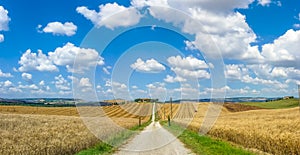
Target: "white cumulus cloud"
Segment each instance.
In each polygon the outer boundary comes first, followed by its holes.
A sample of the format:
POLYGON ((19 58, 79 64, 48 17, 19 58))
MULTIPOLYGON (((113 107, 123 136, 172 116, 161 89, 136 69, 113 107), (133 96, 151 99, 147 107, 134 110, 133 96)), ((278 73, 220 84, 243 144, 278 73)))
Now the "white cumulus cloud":
POLYGON ((7 80, 3 83, 4 87, 11 87, 13 84, 11 81, 7 80))
POLYGON ((199 93, 200 95, 199 87, 201 86, 197 85, 186 84, 188 83, 184 84, 182 84, 180 88, 178 88, 174 89, 175 92, 179 92, 181 96, 182 99, 199 99, 199 93))
POLYGON ((286 84, 282 83, 277 80, 264 79, 256 77, 255 78, 248 75, 247 75, 243 77, 241 81, 245 83, 250 83, 256 85, 264 85, 275 88, 286 88, 289 86, 286 84))
POLYGON ((76 47, 73 43, 68 43, 62 47, 60 47, 56 48, 54 52, 50 52, 48 53, 50 60, 52 60, 55 65, 62 66, 66 66, 67 70, 70 72, 77 73, 81 73, 89 69, 94 66, 99 65, 104 65, 104 58, 100 57, 97 51, 93 49, 76 47))
POLYGON ((58 71, 58 69, 53 63, 47 56, 48 55, 43 54, 41 50, 38 50, 38 53, 33 53, 29 48, 21 57, 18 63, 21 65, 18 69, 19 71, 24 72, 32 70, 43 71, 58 71))
POLYGON ((196 39, 193 43, 208 57, 215 57, 219 55, 217 54, 222 54, 223 57, 227 59, 247 60, 256 59, 261 59, 259 51, 254 49, 250 44, 256 41, 257 36, 252 30, 246 22, 246 17, 238 12, 222 15, 215 14, 215 13, 199 9, 191 9, 190 12, 193 19, 189 21, 185 21, 185 24, 183 28, 183 31, 194 34, 196 34, 196 39), (198 27, 193 22, 197 22, 201 23, 201 28, 196 28, 198 27))
POLYGON ((167 59, 167 60, 171 67, 177 67, 179 68, 191 70, 196 69, 204 69, 208 68, 208 66, 205 62, 205 61, 197 59, 197 58, 190 56, 186 57, 182 57, 178 55, 179 56, 172 56, 167 59))
POLYGON ((109 89, 108 88, 107 93, 112 93, 114 98, 129 99, 130 99, 130 95, 129 93, 128 86, 125 84, 120 82, 114 81, 112 81, 111 84, 111 89, 109 89))
POLYGON ((256 95, 260 94, 260 91, 255 89, 252 89, 246 86, 247 87, 236 89, 234 89, 228 86, 223 86, 225 87, 217 88, 205 88, 204 92, 201 92, 201 94, 211 94, 212 92, 217 93, 222 93, 226 92, 226 95, 229 97, 236 97, 237 94, 250 95, 250 94, 252 95, 256 95))
POLYGON ((111 66, 106 66, 108 67, 103 67, 102 69, 105 74, 110 75, 110 73, 109 69, 111 69, 111 66))
MULTIPOLYGON (((167 60, 171 68, 171 70, 175 72, 177 76, 182 77, 180 78, 195 78, 193 79, 206 78, 206 79, 210 78, 210 74, 204 69, 208 69, 208 65, 202 60, 189 56, 185 58, 180 56, 171 56, 173 57, 169 57, 167 60)), ((178 78, 177 80, 179 80, 178 78)), ((180 79, 182 80, 184 79, 180 79)))
POLYGON ((258 0, 258 4, 262 5, 263 6, 267 6, 271 3, 273 2, 270 0, 258 0))
POLYGON ((71 90, 70 86, 71 86, 69 82, 61 75, 55 77, 55 81, 52 83, 54 83, 56 88, 60 91, 69 91, 71 90))
POLYGON ((2 72, 1 68, 0 70, 0 77, 4 77, 8 78, 9 77, 13 77, 11 73, 6 73, 2 72))
MULTIPOLYGON (((77 26, 75 25, 71 22, 67 22, 63 23, 59 22, 52 22, 48 23, 46 27, 44 27, 42 31, 46 33, 51 33, 55 35, 63 35, 70 36, 75 35, 77 30, 77 26)), ((41 28, 41 25, 38 25, 38 28, 41 28)))
POLYGON ((76 11, 81 14, 86 18, 93 22, 94 25, 98 27, 104 26, 110 29, 114 29, 114 28, 122 26, 123 27, 131 26, 137 24, 142 16, 134 7, 131 7, 127 8, 116 3, 107 3, 107 4, 99 6, 99 12, 98 12, 94 10, 90 10, 86 7, 85 6, 77 7, 76 11))
POLYGON ((64 66, 67 68, 68 72, 77 73, 82 73, 87 70, 94 66, 99 65, 104 65, 104 59, 100 56, 96 50, 87 48, 82 48, 78 47, 71 43, 68 43, 62 47, 60 47, 56 48, 54 52, 48 52, 48 54, 43 54, 41 50, 38 50, 38 53, 34 53, 29 49, 22 55, 19 61, 20 66, 18 69, 19 71, 24 72, 33 70, 42 71, 58 71, 58 67, 56 66, 64 66))
POLYGON ((294 24, 293 27, 297 29, 300 29, 300 24, 294 24))
MULTIPOLYGON (((195 0, 189 0, 185 1, 177 0, 172 1, 164 0, 134 0, 131 5, 138 7, 149 6, 148 10, 153 17, 157 19, 162 20, 168 23, 171 23, 180 28, 186 33, 192 34, 196 36, 196 40, 192 41, 193 47, 198 47, 206 56, 214 58, 220 54, 225 58, 251 61, 259 59, 263 59, 257 47, 252 48, 251 43, 255 42, 257 38, 256 34, 252 30, 247 23, 245 16, 238 12, 234 11, 237 8, 248 8, 249 4, 253 3, 253 0, 231 0, 222 2, 218 1, 202 0, 201 1, 195 0), (180 10, 186 13, 186 15, 174 9, 167 9, 171 7, 180 10)), ((187 44, 189 49, 191 44, 187 44)), ((185 42, 190 43, 192 42, 185 42)))
POLYGON ((165 79, 164 80, 164 81, 169 83, 182 82, 186 82, 187 80, 183 78, 178 76, 174 77, 169 75, 167 75, 165 79))
POLYGON ((32 80, 32 75, 28 73, 22 73, 21 77, 22 75, 22 77, 25 81, 29 81, 32 80))
POLYGON ((32 84, 28 85, 19 85, 18 88, 23 89, 36 90, 40 89, 38 88, 39 87, 35 85, 35 84, 32 84))
POLYGON ((92 87, 92 85, 89 79, 90 78, 81 78, 80 81, 79 86, 82 87, 92 87))
POLYGON ((188 10, 190 8, 198 8, 205 9, 210 11, 219 13, 228 12, 232 11, 237 8, 248 8, 248 5, 254 1, 255 0, 231 0, 221 1, 203 0, 184 0, 186 1, 178 0, 169 0, 168 2, 170 6, 180 9, 184 11, 188 10))
POLYGON ((248 75, 249 74, 249 70, 248 69, 245 65, 239 64, 229 64, 225 66, 225 74, 226 78, 231 79, 235 79, 240 80, 244 75, 248 75))
POLYGON ((300 61, 300 56, 299 52, 300 48, 300 30, 297 31, 290 29, 285 34, 281 36, 272 43, 266 44, 262 46, 262 55, 265 57, 266 61, 270 62, 274 65, 278 65, 292 67, 297 65, 296 63, 300 61))
POLYGON ((23 91, 19 88, 15 87, 11 87, 7 90, 10 92, 17 93, 22 93, 23 91))
POLYGON ((80 87, 82 92, 89 92, 93 90, 92 87, 92 83, 91 83, 89 78, 81 78, 79 82, 79 87, 80 87))
POLYGON ((210 74, 205 70, 191 70, 179 68, 171 68, 171 70, 175 72, 177 76, 184 77, 182 78, 197 79, 208 79, 210 78, 210 74))
POLYGON ((257 76, 261 78, 274 79, 274 78, 291 79, 291 80, 293 79, 295 80, 300 79, 300 70, 295 68, 296 67, 274 67, 270 65, 266 64, 257 64, 253 65, 247 65, 248 68, 252 70, 255 74, 257 76))
POLYGON ((273 69, 271 73, 272 76, 275 77, 281 77, 286 78, 288 75, 287 71, 288 73, 287 69, 288 70, 287 68, 280 67, 277 67, 273 68, 273 69))
POLYGON ((40 81, 39 84, 40 86, 44 86, 45 84, 44 80, 40 81))
POLYGON ((4 41, 4 35, 2 34, 0 34, 0 43, 4 41))
POLYGON ((11 19, 10 19, 8 15, 8 11, 2 6, 0 6, 0 31, 7 31, 9 29, 8 24, 11 19))
POLYGON ((157 73, 165 70, 166 68, 161 64, 154 59, 151 59, 144 61, 140 58, 138 58, 135 63, 131 64, 130 67, 135 70, 140 72, 151 73, 157 73))
POLYGON ((164 83, 157 82, 153 83, 146 85, 147 89, 148 87, 148 93, 150 97, 150 98, 155 99, 159 99, 159 101, 166 101, 168 93, 168 92, 167 88, 166 88, 164 83))
MULTIPOLYGON (((8 10, 7 10, 2 6, 0 6, 0 31, 8 31, 9 29, 9 23, 11 19, 10 18, 8 15, 8 10)), ((0 43, 4 41, 4 39, 5 39, 3 34, 0 34, 0 43)))

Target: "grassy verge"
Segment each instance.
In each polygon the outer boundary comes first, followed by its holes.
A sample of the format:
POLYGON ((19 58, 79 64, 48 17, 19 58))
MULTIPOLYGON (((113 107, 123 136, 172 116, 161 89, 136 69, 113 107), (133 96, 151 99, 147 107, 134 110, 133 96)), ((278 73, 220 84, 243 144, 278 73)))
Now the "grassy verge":
POLYGON ((289 108, 293 108, 299 106, 299 100, 297 99, 285 99, 287 100, 282 100, 266 102, 244 102, 240 103, 243 104, 253 106, 269 109, 278 109, 289 108))
POLYGON ((175 135, 178 135, 178 133, 182 132, 178 138, 179 138, 179 140, 183 142, 187 148, 191 149, 194 153, 204 155, 233 155, 231 154, 238 155, 254 155, 254 154, 239 147, 223 141, 211 138, 207 136, 203 136, 193 131, 189 130, 185 130, 180 126, 173 123, 170 127, 168 126, 166 121, 162 122, 162 124, 166 129, 175 135))
POLYGON ((139 125, 133 127, 128 130, 121 132, 110 139, 108 145, 107 143, 103 142, 100 142, 93 147, 86 150, 83 150, 76 154, 79 155, 109 155, 115 152, 117 150, 113 146, 115 146, 121 145, 123 143, 135 134, 136 133, 131 131, 141 131, 147 126, 151 123, 151 118, 148 122, 144 123, 140 126, 137 126, 139 125), (109 144, 110 144, 114 145, 112 146, 110 145, 109 144))

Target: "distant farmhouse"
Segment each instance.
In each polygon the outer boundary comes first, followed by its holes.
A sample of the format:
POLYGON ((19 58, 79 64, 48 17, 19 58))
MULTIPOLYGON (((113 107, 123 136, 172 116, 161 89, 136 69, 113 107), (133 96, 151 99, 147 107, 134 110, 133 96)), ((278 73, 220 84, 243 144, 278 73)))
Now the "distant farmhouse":
POLYGON ((293 99, 295 97, 293 96, 285 96, 283 97, 284 101, 286 99, 293 99))

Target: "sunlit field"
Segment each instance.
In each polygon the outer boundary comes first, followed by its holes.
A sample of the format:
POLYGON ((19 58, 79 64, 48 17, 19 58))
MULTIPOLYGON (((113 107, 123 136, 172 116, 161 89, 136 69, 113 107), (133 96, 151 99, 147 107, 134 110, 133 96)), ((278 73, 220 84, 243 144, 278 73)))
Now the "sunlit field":
MULTIPOLYGON (((0 106, 0 130, 1 137, 0 150, 0 154, 73 154, 81 150, 92 147, 100 141, 87 127, 80 117, 76 107, 38 107, 16 106, 0 106)), ((262 109, 258 107, 228 104, 221 108, 221 113, 212 129, 207 133, 212 137, 219 138, 242 146, 248 149, 258 150, 273 154, 300 154, 300 117, 299 108, 275 109, 262 109)), ((149 120, 153 104, 131 103, 119 106, 93 107, 81 107, 79 111, 87 116, 97 118, 103 126, 101 128, 101 135, 110 135, 112 130, 118 125, 127 129, 139 124, 139 119, 143 123, 149 120), (101 119, 108 115, 114 123, 114 125, 101 119), (103 116, 96 115, 98 111, 103 111, 103 116)), ((172 114, 171 111, 171 104, 167 103, 165 104, 157 104, 157 119, 163 120, 167 120, 168 116, 174 121, 190 129, 198 132, 205 116, 208 108, 213 103, 194 103, 172 104, 172 114)))
MULTIPOLYGON (((0 148, 0 154, 73 154, 82 150, 93 146, 100 141, 99 139, 92 134, 82 121, 75 107, 58 108, 50 107, 38 107, 16 106, 0 106, 0 135, 1 139, 0 148)), ((127 128, 138 125, 140 117, 125 110, 129 107, 137 112, 143 113, 141 120, 141 124, 149 120, 150 116, 147 116, 149 111, 151 112, 151 104, 140 105, 136 104, 131 104, 121 108, 120 106, 111 106, 103 107, 103 110, 107 116, 111 117, 114 123, 122 127, 127 128)), ((101 135, 109 135, 114 129, 114 125, 105 121, 101 121, 101 135)), ((93 107, 94 110, 100 110, 99 107, 93 107)), ((93 113, 90 110, 89 113, 93 113)))
MULTIPOLYGON (((273 154, 300 154, 300 115, 299 108, 281 109, 261 109, 253 108, 254 110, 250 110, 238 112, 231 112, 227 109, 223 107, 221 111, 220 115, 215 125, 208 133, 210 136, 233 142, 242 146, 249 149, 256 149, 265 152, 273 154)), ((193 119, 190 118, 191 110, 187 110, 185 114, 180 114, 181 117, 174 117, 174 121, 178 123, 188 127, 190 129, 198 132, 201 125, 202 125, 203 119, 206 114, 206 110, 211 103, 198 103, 198 109, 195 113, 193 119)), ((189 104, 190 108, 184 108, 187 109, 191 109, 194 107, 193 104, 189 104)))

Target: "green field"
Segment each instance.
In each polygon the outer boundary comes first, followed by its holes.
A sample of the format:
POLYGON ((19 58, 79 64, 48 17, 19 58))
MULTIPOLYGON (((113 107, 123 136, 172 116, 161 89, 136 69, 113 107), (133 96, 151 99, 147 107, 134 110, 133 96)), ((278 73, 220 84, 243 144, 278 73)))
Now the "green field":
POLYGON ((290 99, 274 101, 266 102, 241 102, 241 104, 250 105, 250 106, 254 106, 267 109, 278 109, 293 108, 299 106, 299 100, 294 98, 295 99, 290 99))

